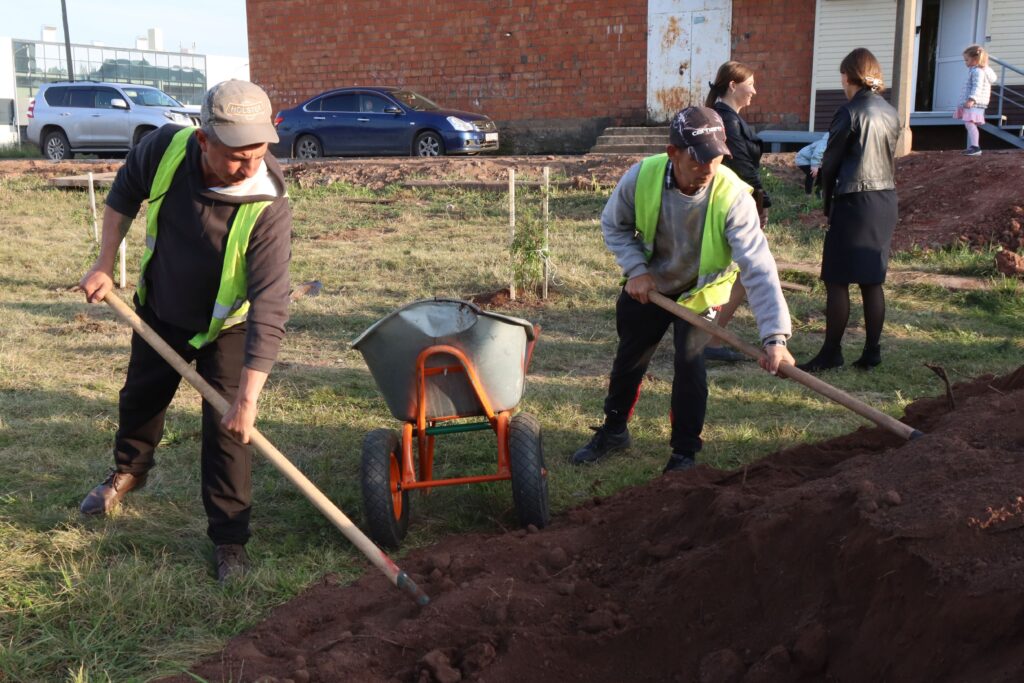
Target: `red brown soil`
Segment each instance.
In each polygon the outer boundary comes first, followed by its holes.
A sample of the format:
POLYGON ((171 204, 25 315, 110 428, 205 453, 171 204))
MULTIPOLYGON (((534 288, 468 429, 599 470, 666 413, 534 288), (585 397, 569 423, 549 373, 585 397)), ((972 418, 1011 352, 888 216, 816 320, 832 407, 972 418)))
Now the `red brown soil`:
POLYGON ((1024 679, 1024 366, 1010 375, 954 385, 955 410, 946 397, 923 399, 908 407, 904 420, 926 434, 909 442, 879 429, 863 428, 844 437, 783 450, 741 470, 721 471, 705 467, 663 477, 567 512, 542 531, 452 536, 435 546, 410 553, 401 563, 433 600, 421 610, 373 569, 349 587, 330 575, 192 670, 209 681, 521 681, 525 682, 724 681, 1015 681, 1024 679))

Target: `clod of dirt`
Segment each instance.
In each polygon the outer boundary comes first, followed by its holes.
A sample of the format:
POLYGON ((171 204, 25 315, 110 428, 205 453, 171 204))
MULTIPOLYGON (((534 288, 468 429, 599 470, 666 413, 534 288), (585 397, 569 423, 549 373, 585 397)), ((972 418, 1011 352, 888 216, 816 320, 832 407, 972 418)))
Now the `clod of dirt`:
POLYGON ((477 676, 493 663, 497 656, 494 646, 489 643, 483 642, 470 646, 463 654, 461 664, 461 669, 464 676, 469 677, 477 676))
POLYGON ((827 630, 820 622, 813 622, 805 627, 798 636, 792 650, 793 659, 801 672, 806 675, 811 675, 820 672, 826 665, 828 653, 827 630))
POLYGON ((996 253, 995 262, 998 272, 1008 276, 1015 277, 1024 276, 1024 256, 1005 249, 996 253))
POLYGON ((563 548, 559 547, 555 547, 548 552, 546 557, 547 565, 551 570, 557 572, 567 567, 570 563, 569 556, 563 548))
POLYGON ((457 683, 462 680, 462 675, 460 671, 452 666, 448 655, 445 651, 439 650, 432 650, 422 657, 419 663, 422 667, 420 680, 423 679, 422 673, 429 673, 429 677, 428 681, 431 683, 457 683))
POLYGON ((789 651, 782 645, 777 645, 772 648, 757 662, 750 668, 742 679, 743 683, 785 683, 789 681, 795 681, 798 677, 792 666, 792 662, 789 651))
POLYGON ((746 670, 744 663, 739 656, 732 649, 724 649, 710 653, 701 659, 699 667, 699 683, 740 683, 746 670))

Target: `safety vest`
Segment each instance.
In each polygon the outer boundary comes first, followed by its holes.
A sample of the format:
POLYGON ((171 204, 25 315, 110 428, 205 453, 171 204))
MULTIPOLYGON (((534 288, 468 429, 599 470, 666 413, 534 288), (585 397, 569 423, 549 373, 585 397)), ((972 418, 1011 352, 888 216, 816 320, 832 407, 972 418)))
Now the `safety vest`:
MULTIPOLYGON (((726 237, 726 217, 740 192, 752 193, 752 188, 727 167, 720 165, 711 185, 705 224, 702 232, 698 278, 695 287, 683 293, 678 300, 680 304, 698 313, 726 303, 739 272, 738 267, 732 260, 732 252, 726 237)), ((645 256, 648 261, 652 258, 660 211, 669 155, 663 153, 643 159, 636 184, 635 205, 636 229, 643 242, 645 256)))
MULTIPOLYGON (((190 345, 198 349, 216 339, 222 330, 245 321, 248 314, 246 254, 253 228, 264 209, 273 202, 259 201, 240 205, 228 229, 228 238, 225 250, 219 287, 213 309, 210 324, 206 332, 198 333, 189 341, 190 345)), ((158 214, 176 171, 184 159, 188 140, 194 134, 195 128, 185 128, 174 135, 159 164, 150 192, 147 220, 145 248, 142 257, 137 294, 140 304, 145 305, 147 290, 144 274, 156 247, 158 231, 158 214)))

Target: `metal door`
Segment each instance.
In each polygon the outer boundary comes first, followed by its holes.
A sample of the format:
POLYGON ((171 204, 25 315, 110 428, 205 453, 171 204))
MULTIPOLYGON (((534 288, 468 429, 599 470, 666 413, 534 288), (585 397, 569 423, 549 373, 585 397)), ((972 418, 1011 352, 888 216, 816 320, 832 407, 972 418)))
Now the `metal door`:
POLYGON ((962 51, 971 44, 977 42, 984 37, 984 26, 987 4, 984 0, 942 0, 940 7, 939 24, 936 51, 936 66, 933 107, 934 111, 953 111, 959 104, 960 95, 968 74, 963 61, 962 51))
POLYGON ((94 108, 89 114, 90 120, 87 124, 92 131, 92 143, 98 146, 127 147, 131 145, 130 134, 130 120, 131 116, 128 110, 116 109, 112 106, 111 101, 116 98, 125 99, 118 91, 112 88, 97 87, 94 108))
POLYGON ((647 108, 648 122, 665 122, 677 111, 685 106, 702 104, 708 92, 708 82, 713 80, 719 66, 730 58, 731 0, 648 0, 647 108))

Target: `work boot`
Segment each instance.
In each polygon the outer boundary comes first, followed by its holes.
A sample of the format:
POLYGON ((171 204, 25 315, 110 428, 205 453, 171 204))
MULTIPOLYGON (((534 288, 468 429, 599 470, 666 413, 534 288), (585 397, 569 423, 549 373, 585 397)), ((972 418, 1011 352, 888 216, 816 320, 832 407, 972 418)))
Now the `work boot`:
POLYGON ((814 374, 826 370, 842 367, 844 364, 844 359, 840 348, 830 349, 823 347, 818 354, 808 362, 796 365, 797 368, 806 372, 814 374))
POLYGON ((104 481, 93 489, 83 500, 80 505, 80 513, 86 515, 104 515, 110 512, 119 505, 126 494, 130 491, 142 488, 146 484, 147 473, 137 474, 118 472, 112 468, 104 481))
POLYGON ((620 432, 614 433, 609 431, 607 426, 603 425, 599 427, 592 427, 595 433, 590 442, 578 450, 571 458, 571 463, 575 465, 587 464, 595 462, 614 452, 627 449, 631 446, 631 438, 627 427, 620 432))
POLYGON ((684 471, 696 467, 695 454, 691 453, 672 453, 662 472, 664 474, 675 471, 684 471))
POLYGON ((223 585, 241 578, 248 573, 250 566, 250 560, 243 544, 223 544, 215 546, 214 555, 218 582, 223 585))
POLYGON ((880 345, 876 345, 872 347, 865 346, 860 358, 852 363, 852 366, 860 370, 868 371, 881 363, 880 345))

